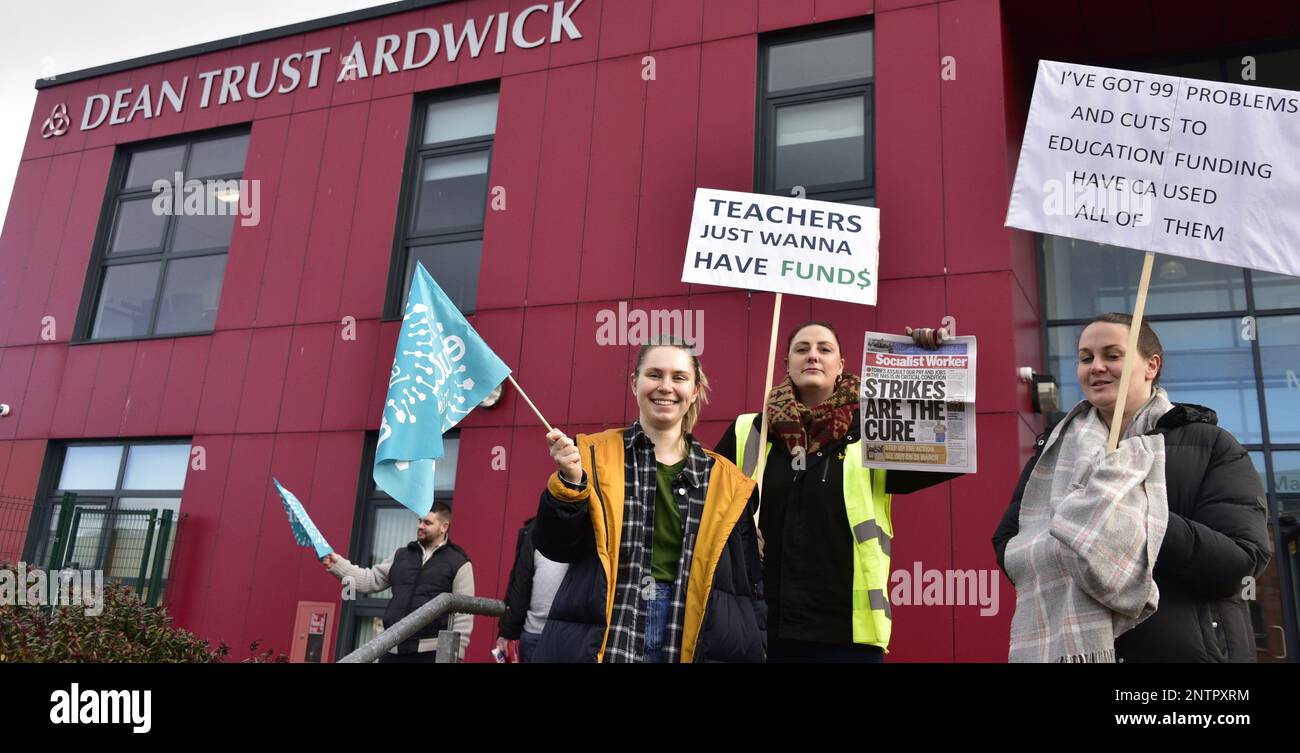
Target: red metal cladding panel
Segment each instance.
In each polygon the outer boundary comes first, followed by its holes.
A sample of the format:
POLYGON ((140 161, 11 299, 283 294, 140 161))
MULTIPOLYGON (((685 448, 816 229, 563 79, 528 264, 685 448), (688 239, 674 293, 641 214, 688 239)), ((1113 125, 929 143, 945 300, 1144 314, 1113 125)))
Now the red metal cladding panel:
MULTIPOLYGON (((420 9, 411 12, 386 16, 381 19, 380 35, 387 36, 396 35, 398 39, 398 47, 392 58, 393 63, 397 68, 397 72, 389 72, 386 66, 382 68, 381 76, 372 77, 371 98, 376 99, 397 96, 409 96, 414 90, 416 71, 403 71, 407 47, 408 32, 423 26, 424 10, 420 9)), ((373 71, 375 64, 373 48, 367 55, 373 71)), ((419 61, 418 50, 412 57, 413 62, 419 61)))
POLYGON ((161 396, 165 387, 175 340, 163 339, 142 341, 138 344, 134 362, 131 367, 131 377, 121 425, 121 434, 128 436, 148 436, 156 433, 162 406, 161 396))
POLYGON ((256 558, 259 523, 266 505, 276 493, 270 483, 270 469, 275 437, 268 434, 253 435, 237 435, 231 448, 225 489, 221 497, 219 518, 213 535, 222 546, 212 559, 210 571, 204 581, 209 586, 201 635, 237 645, 242 638, 249 592, 256 587, 256 558))
MULTIPOLYGON (((76 185, 81 153, 55 156, 46 186, 31 245, 20 252, 26 255, 26 267, 18 292, 18 302, 13 314, 13 324, 9 332, 8 344, 29 344, 40 342, 46 324, 43 320, 48 314, 46 302, 50 292, 50 284, 66 227, 76 185)), ((71 328, 72 320, 62 322, 66 328, 71 328)))
MULTIPOLYGON (((496 355, 512 370, 517 369, 520 359, 524 308, 481 311, 470 317, 470 323, 496 355)), ((496 427, 513 425, 515 414, 514 402, 518 391, 506 381, 500 401, 490 408, 480 408, 473 411, 459 425, 464 428, 496 427)))
MULTIPOLYGON (((841 352, 845 361, 844 372, 860 375, 865 336, 866 331, 875 331, 876 315, 876 307, 860 305, 837 301, 817 299, 811 301, 810 319, 832 322, 839 335, 841 352)), ((778 347, 785 346, 783 338, 778 347)), ((937 322, 932 326, 938 326, 937 322)))
MULTIPOLYGON (((1168 51, 1203 50, 1226 46, 1225 25, 1221 16, 1235 13, 1239 6, 1226 4, 1218 0, 1180 0, 1177 4, 1177 14, 1171 14, 1159 9, 1147 16, 1137 16, 1141 12, 1151 12, 1151 3, 1145 2, 1126 7, 1124 14, 1135 20, 1142 17, 1142 22, 1124 24, 1125 29, 1112 28, 1103 36, 1095 39, 1105 40, 1108 48, 1111 39, 1122 34, 1130 49, 1136 44, 1136 53, 1144 56, 1168 51)), ((1259 25, 1249 39, 1258 39, 1263 31, 1274 27, 1259 25)), ((1260 14, 1253 13, 1245 14, 1258 24, 1260 14)), ((1289 3, 1278 3, 1274 7, 1295 6, 1289 3)), ((1119 57, 1119 50, 1106 50, 1119 57)), ((1086 10, 1080 10, 1083 14, 1092 15, 1086 10)))
POLYGON ((681 281, 682 251, 689 231, 695 184, 695 166, 700 58, 699 45, 656 52, 656 78, 648 88, 641 194, 638 222, 635 292, 636 297, 680 294, 687 290, 681 281))
POLYGON ((945 259, 950 274, 1010 268, 1010 232, 1003 227, 1010 194, 1011 176, 1007 170, 1005 113, 1004 109, 1000 13, 998 7, 966 0, 958 0, 940 5, 940 54, 956 59, 958 80, 946 82, 942 92, 945 230, 949 245, 945 259))
MULTIPOLYGON (((0 393, 8 395, 15 394, 21 397, 21 402, 12 407, 14 414, 6 418, 5 422, 17 424, 16 436, 20 438, 48 437, 59 398, 58 387, 65 371, 68 349, 61 345, 49 344, 36 347, 25 392, 12 393, 0 386, 0 393)), ((4 363, 0 360, 0 374, 5 374, 4 363)), ((18 349, 22 352, 28 349, 18 349)))
POLYGON ((12 439, 20 428, 18 418, 26 412, 26 408, 18 398, 23 398, 29 385, 38 348, 34 345, 24 347, 12 347, 5 349, 5 357, 0 363, 0 393, 11 406, 14 413, 0 421, 0 439, 12 439))
MULTIPOLYGON (((507 575, 512 566, 514 537, 523 521, 536 515, 550 475, 556 471, 556 465, 550 457, 545 437, 545 429, 537 424, 520 426, 514 429, 507 446, 508 480, 507 501, 502 523, 502 540, 505 544, 500 551, 500 566, 507 575)), ((604 429, 603 425, 574 425, 558 427, 572 439, 580 433, 594 433, 604 429)))
POLYGON ((128 144, 148 139, 151 128, 151 119, 147 115, 160 96, 161 81, 159 77, 161 66, 150 66, 131 70, 130 87, 131 91, 126 100, 127 106, 120 111, 126 122, 118 125, 111 125, 111 114, 109 127, 116 144, 128 144))
MULTIPOLYGON (((355 510, 357 483, 363 471, 360 467, 364 441, 364 432, 326 432, 319 436, 315 465, 310 481, 310 488, 303 487, 304 494, 299 496, 310 500, 310 512, 312 519, 328 542, 342 553, 346 551, 355 510)), ((294 600, 339 601, 341 592, 339 582, 325 571, 321 564, 311 555, 304 556, 300 553, 298 568, 298 591, 294 600)))
MULTIPOLYGON (((605 0, 582 0, 581 4, 570 18, 582 39, 571 39, 566 35, 561 37, 561 41, 550 44, 550 56, 549 67, 554 68, 593 61, 597 58, 601 37, 600 31, 604 13, 605 0)), ((611 14, 622 12, 619 0, 609 0, 611 14)), ((564 4, 566 9, 572 7, 572 2, 564 4)))
POLYGON ((755 34, 758 30, 758 0, 710 0, 704 4, 703 19, 703 40, 712 40, 734 36, 755 34))
POLYGON ((252 336, 251 330, 219 331, 212 336, 207 368, 203 373, 203 388, 199 401, 199 408, 195 426, 195 433, 214 434, 230 433, 234 431, 242 392, 252 336))
MULTIPOLYGON (((59 383, 51 435, 57 437, 84 437, 83 431, 91 401, 91 394, 95 385, 94 376, 97 370, 102 348, 98 347, 77 347, 68 349, 64 370, 65 378, 59 383)), ((3 365, 7 366, 15 351, 8 351, 3 365)))
POLYGON ((703 14, 704 0, 653 0, 650 46, 652 50, 664 49, 689 44, 695 44, 701 41, 703 26, 703 14))
POLYGON ((532 254, 532 227, 538 190, 538 159, 542 134, 542 114, 546 98, 548 74, 539 73, 505 78, 501 84, 497 131, 491 163, 490 187, 504 189, 505 210, 493 210, 491 197, 485 219, 483 252, 481 269, 494 270, 494 275, 480 275, 477 309, 513 307, 525 299, 530 264, 519 262, 532 254))
MULTIPOLYGON (((569 386, 572 381, 576 305, 561 305, 526 309, 524 316, 522 351, 514 376, 551 425, 563 425, 569 421, 569 386)), ((515 403, 515 425, 540 425, 535 416, 524 401, 520 400, 515 403)))
MULTIPOLYGON (((729 421, 716 420, 702 421, 693 429, 692 433, 705 449, 713 450, 728 431, 730 431, 735 419, 733 415, 729 421)), ((721 417, 721 412, 711 411, 710 416, 721 417)), ((728 458, 734 464, 735 458, 728 458)))
POLYGON ((365 426, 366 430, 377 430, 380 426, 390 380, 396 345, 400 332, 400 322, 380 322, 377 338, 377 354, 371 366, 371 377, 369 399, 366 404, 367 418, 365 426))
POLYGON ((339 73, 341 57, 347 53, 342 48, 342 27, 332 27, 307 34, 304 41, 304 60, 300 62, 301 81, 293 93, 294 100, 293 111, 295 114, 330 106, 333 85, 339 73), (313 63, 313 57, 307 57, 308 53, 317 53, 325 48, 329 49, 318 57, 318 62, 313 63), (317 81, 316 87, 310 86, 314 68, 317 81))
MULTIPOLYGON (((776 293, 757 291, 751 294, 747 329, 745 335, 749 344, 746 361, 745 404, 747 412, 761 411, 767 389, 765 380, 771 340, 772 316, 776 293)), ((786 341, 796 328, 811 318, 811 300, 802 296, 784 295, 782 302, 781 316, 778 324, 773 372, 770 386, 780 385, 788 373, 785 361, 787 353, 786 341)))
MULTIPOLYGON (((261 63, 255 82, 258 92, 264 91, 274 75, 273 87, 269 94, 255 99, 254 111, 251 119, 258 120, 288 115, 292 112, 295 96, 293 91, 285 92, 280 91, 292 85, 292 74, 288 72, 290 68, 299 72, 298 87, 304 86, 302 54, 305 50, 305 38, 301 34, 267 42, 260 47, 259 59, 261 63), (295 55, 299 57, 288 60, 295 55)), ((252 75, 251 62, 247 74, 252 75)))
MULTIPOLYGON (((418 69, 415 75, 413 90, 418 93, 450 86, 456 83, 458 77, 459 57, 457 62, 448 62, 445 47, 446 25, 450 24, 454 33, 460 29, 466 19, 467 3, 457 2, 430 7, 424 12, 422 28, 432 29, 437 36, 437 50, 432 62, 418 69)), ((427 36, 421 36, 416 44, 417 55, 415 63, 427 54, 431 42, 427 36)))
POLYGON ((979 410, 991 412, 1015 412, 1018 408, 1017 394, 1020 386, 1014 369, 1022 364, 1016 362, 1016 339, 1023 334, 1015 329, 1016 323, 1013 318, 1013 294, 1019 296, 1018 287, 1009 272, 973 275, 950 275, 946 280, 950 314, 955 320, 958 334, 977 334, 979 348, 977 370, 979 410))
POLYGON ((385 72, 375 75, 376 68, 382 65, 376 58, 376 40, 380 35, 383 19, 377 18, 343 26, 339 45, 332 54, 338 66, 333 79, 330 106, 334 107, 366 101, 371 98, 371 92, 376 78, 399 75, 385 72))
MULTIPOLYGON (((1042 347, 1042 321, 1036 309, 1031 303, 1025 292, 1013 278, 1012 288, 1013 342, 1016 366, 1030 366, 1040 373, 1044 371, 1044 355, 1042 347)), ((1032 413, 1032 385, 1020 383, 1017 379, 1016 387, 1017 393, 1016 402, 1024 420, 1036 421, 1036 417, 1032 413)))
POLYGON ((944 571, 952 567, 951 542, 952 538, 950 493, 947 483, 913 494, 892 496, 891 513, 894 533, 889 593, 894 613, 889 660, 900 661, 953 662, 953 608, 944 602, 942 590, 926 592, 925 583, 944 579, 944 571))
POLYGON ((47 443, 45 439, 15 440, 11 449, 3 483, 0 487, 0 495, 9 497, 34 498, 46 450, 47 443))
POLYGON ((366 142, 369 101, 358 104, 331 108, 324 149, 321 155, 321 171, 315 191, 317 197, 314 205, 308 242, 308 260, 303 267, 296 322, 335 321, 343 285, 355 207, 359 198, 359 179, 363 150, 357 146, 366 142))
POLYGON ((272 256, 271 238, 281 187, 285 183, 281 175, 285 151, 290 133, 290 117, 256 121, 251 130, 244 172, 245 180, 258 181, 260 202, 259 216, 256 224, 244 226, 241 220, 234 223, 225 268, 216 324, 217 329, 233 329, 251 326, 257 314, 257 306, 268 256, 272 256))
POLYGON ((379 324, 377 320, 361 320, 349 325, 334 325, 326 329, 333 344, 328 363, 323 404, 323 414, 320 418, 322 431, 361 430, 366 426, 367 406, 375 364, 381 360, 378 349, 379 324))
POLYGON ((508 44, 503 68, 503 75, 507 76, 546 69, 549 65, 550 45, 548 41, 552 33, 552 20, 553 4, 544 12, 532 13, 519 27, 519 21, 524 11, 530 7, 541 5, 533 0, 511 0, 511 34, 513 39, 517 28, 528 45, 542 41, 534 47, 524 48, 514 44, 508 44))
POLYGON ((755 81, 757 66, 757 37, 747 36, 708 43, 703 46, 700 73, 700 101, 698 140, 696 152, 697 184, 701 187, 750 192, 753 186, 755 81))
POLYGON ((643 67, 638 57, 633 56, 601 61, 597 70, 594 122, 592 131, 579 291, 579 300, 604 300, 630 297, 632 293, 645 103, 647 82, 642 78, 643 67))
POLYGON ((814 11, 815 21, 820 22, 869 14, 874 11, 875 0, 815 0, 814 11))
POLYGON ((53 158, 20 161, 0 241, 0 344, 8 344, 8 336, 14 325, 14 310, 18 302, 23 276, 37 226, 35 219, 39 213, 53 158))
MULTIPOLYGON (((0 440, 0 489, 4 488, 7 471, 12 449, 14 442, 0 440)), ((17 544, 20 548, 21 543, 17 544)), ((1 552, 0 556, 3 556, 1 552)))
MULTIPOLYGON (((876 311, 876 321, 877 331, 899 334, 904 333, 907 326, 937 326, 952 309, 948 303, 943 276, 883 281, 879 290, 876 311)), ((971 329, 959 324, 958 331, 963 334, 971 329)))
POLYGON ((510 0, 469 0, 465 5, 466 17, 474 20, 479 35, 483 35, 486 23, 486 34, 480 54, 476 57, 471 57, 463 53, 458 59, 457 70, 457 82, 461 84, 500 78, 504 68, 505 52, 496 52, 498 42, 502 40, 498 33, 505 33, 504 44, 509 50, 511 17, 507 15, 503 31, 500 14, 508 14, 510 9, 510 0))
POLYGON ((876 47, 876 104, 875 108, 877 204, 881 211, 880 277, 884 279, 944 274, 944 239, 943 150, 940 119, 940 89, 958 82, 941 80, 937 31, 937 5, 878 15, 874 35, 876 47))
POLYGON ((94 379, 94 387, 84 429, 86 436, 101 437, 115 437, 121 434, 130 382, 139 342, 111 342, 97 347, 102 350, 94 379))
POLYGON ((58 258, 54 270, 42 319, 48 315, 55 319, 55 341, 66 342, 72 337, 82 290, 86 281, 95 233, 104 197, 104 191, 113 156, 113 148, 83 152, 70 209, 63 222, 67 223, 62 234, 58 258))
POLYGON ((314 206, 319 195, 316 189, 324 156, 324 143, 329 110, 319 110, 293 115, 289 130, 295 135, 286 145, 278 190, 279 194, 270 226, 270 244, 263 272, 263 282, 255 322, 263 326, 292 323, 301 289, 301 280, 307 257, 314 206))
POLYGON ((748 297, 744 291, 734 290, 708 294, 693 294, 689 299, 688 312, 692 319, 692 338, 698 348, 701 363, 709 379, 711 390, 710 403, 701 411, 701 416, 713 420, 731 419, 747 410, 758 410, 750 407, 754 400, 746 389, 746 365, 749 352, 758 338, 742 336, 749 322, 748 297))
POLYGON ((635 348, 629 346, 627 326, 629 316, 635 321, 637 315, 644 316, 644 311, 622 309, 624 316, 620 316, 620 302, 608 301, 578 305, 571 378, 568 394, 570 408, 570 421, 577 423, 598 423, 610 420, 622 414, 625 397, 628 391, 627 380, 619 377, 630 372, 630 354, 635 348))
POLYGON ((201 398, 207 376, 206 371, 212 337, 182 338, 175 340, 166 378, 157 398, 161 406, 158 419, 157 430, 159 434, 176 434, 181 435, 194 433, 201 398))
MULTIPOLYGON (((276 428, 282 432, 315 431, 321 429, 333 350, 345 344, 340 341, 341 327, 332 323, 294 327, 282 400, 279 409, 279 421, 276 428)), ((363 390, 356 398, 365 394, 363 390)), ((347 346, 356 344, 348 341, 347 346)))
POLYGON ((782 29, 810 24, 814 21, 814 0, 758 0, 758 23, 760 32, 782 29))
POLYGON ((149 119, 145 138, 154 139, 170 136, 181 132, 184 125, 184 111, 189 105, 192 88, 197 80, 196 59, 192 57, 168 62, 150 69, 153 73, 150 83, 154 117, 149 119), (181 99, 181 111, 177 112, 169 96, 173 94, 181 99), (164 88, 164 81, 170 86, 164 88))
POLYGON ((208 593, 209 580, 218 550, 223 559, 229 556, 250 556, 252 553, 232 552, 229 542, 216 540, 222 509, 226 480, 231 463, 233 437, 229 435, 197 435, 192 438, 190 462, 182 495, 181 510, 184 518, 177 530, 177 537, 172 558, 170 581, 167 596, 171 613, 178 626, 194 630, 202 625, 208 593))
POLYGON ((403 164, 409 129, 412 101, 407 95, 371 102, 354 207, 352 211, 343 284, 337 312, 338 317, 350 316, 356 319, 378 318, 382 312, 392 249, 393 236, 402 180, 403 164))
MULTIPOLYGON (((135 76, 135 71, 122 71, 95 82, 94 93, 102 95, 107 98, 96 100, 88 125, 92 126, 88 132, 83 148, 96 148, 121 143, 118 135, 125 126, 121 123, 114 124, 114 118, 123 119, 130 111, 135 93, 132 82, 135 76), (123 91, 122 100, 123 106, 118 108, 118 91, 123 91)), ((81 122, 77 122, 74 127, 80 127, 81 122)), ((82 105, 91 105, 86 102, 82 105)))
POLYGON ((236 432, 241 433, 273 432, 277 430, 278 417, 282 404, 288 356, 293 327, 279 327, 253 330, 239 405, 236 432))
POLYGON ((968 474, 952 482, 954 503, 952 509, 954 568, 966 575, 965 583, 971 584, 970 572, 975 574, 976 594, 965 593, 965 605, 957 604, 955 637, 957 661, 1005 661, 1007 657, 1009 627, 1015 604, 1014 590, 1008 589, 998 568, 990 540, 1009 502, 1021 471, 1018 449, 1027 431, 1017 414, 981 413, 978 418, 979 470, 978 477, 968 474))
POLYGON ((85 98, 91 91, 89 82, 82 82, 76 85, 67 85, 38 90, 25 138, 21 159, 25 161, 50 157, 56 154, 80 150, 86 136, 80 127, 85 98), (67 108, 68 127, 63 136, 53 136, 52 131, 47 131, 45 124, 50 121, 52 129, 55 124, 53 120, 54 111, 60 104, 67 108), (45 132, 51 132, 50 138, 42 138, 45 132))
POLYGON ((234 50, 227 64, 228 68, 242 66, 242 70, 223 71, 218 78, 222 88, 214 91, 213 98, 217 111, 217 123, 222 126, 251 121, 254 117, 259 101, 248 96, 248 78, 251 73, 251 65, 257 61, 264 61, 258 70, 259 77, 264 83, 269 74, 261 69, 273 61, 273 56, 269 54, 268 45, 264 43, 248 47, 234 50), (224 97, 225 105, 220 105, 224 97))
MULTIPOLYGON (((487 429, 462 431, 456 472, 458 492, 452 497, 453 517, 452 538, 470 556, 475 582, 475 594, 502 599, 505 591, 497 591, 494 587, 498 580, 499 553, 511 547, 502 533, 502 522, 506 507, 508 472, 508 455, 502 451, 509 440, 510 431, 503 429, 487 429)), ((476 620, 467 661, 486 661, 495 642, 496 619, 486 620, 476 620)))
MULTIPOLYGON (((1300 33, 1300 8, 1293 3, 1266 3, 1258 7, 1251 5, 1247 13, 1240 4, 1225 1, 1220 3, 1220 13, 1216 19, 1222 23, 1224 31, 1223 43, 1236 44, 1267 38, 1293 36, 1300 33)), ((1198 22, 1205 23, 1206 19, 1189 15, 1185 17, 1188 24, 1198 22)), ((1230 63, 1230 68, 1241 68, 1240 58, 1230 63)))
MULTIPOLYGON (((533 230, 533 243, 527 299, 530 304, 542 305, 573 301, 577 295, 580 264, 583 248, 582 239, 596 69, 595 64, 583 64, 549 72, 548 92, 539 165, 539 185, 545 188, 538 193, 533 230)), ((485 267, 482 271, 489 276, 493 269, 485 267)), ((600 253, 602 249, 592 249, 593 253, 600 253)))
POLYGON ((600 20, 600 32, 599 57, 603 59, 634 54, 641 55, 649 49, 651 25, 652 3, 620 3, 616 12, 602 13, 600 20))
POLYGON ((936 4, 931 0, 876 0, 876 4, 875 13, 880 14, 887 12, 910 8, 923 5, 936 4))
POLYGON ((193 91, 187 93, 184 111, 184 132, 191 132, 216 127, 221 124, 221 110, 224 106, 218 104, 221 93, 222 76, 226 68, 232 65, 237 50, 222 50, 196 57, 195 77, 190 82, 193 91))

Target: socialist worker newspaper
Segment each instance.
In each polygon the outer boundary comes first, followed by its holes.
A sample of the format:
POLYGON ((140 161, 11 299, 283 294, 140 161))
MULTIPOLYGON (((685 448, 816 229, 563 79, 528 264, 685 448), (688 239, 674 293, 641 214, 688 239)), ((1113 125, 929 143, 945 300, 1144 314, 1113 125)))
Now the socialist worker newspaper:
POLYGON ((915 344, 910 336, 867 332, 861 376, 861 429, 864 467, 881 469, 970 473, 976 472, 976 338, 968 336, 949 339, 936 350, 927 350, 915 344))

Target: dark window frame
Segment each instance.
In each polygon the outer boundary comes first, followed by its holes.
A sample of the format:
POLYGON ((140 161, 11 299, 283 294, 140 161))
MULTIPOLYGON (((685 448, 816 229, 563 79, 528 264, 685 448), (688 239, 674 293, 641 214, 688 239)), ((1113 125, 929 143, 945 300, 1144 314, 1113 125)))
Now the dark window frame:
MULTIPOLYGON (((155 196, 150 186, 127 190, 123 187, 132 156, 137 152, 181 145, 186 146, 181 166, 187 166, 194 144, 245 134, 251 138, 251 127, 247 123, 117 146, 110 171, 92 248, 91 257, 70 345, 159 339, 212 334, 213 329, 160 334, 156 332, 167 268, 173 260, 221 255, 228 256, 230 245, 174 252, 170 250, 179 214, 166 217, 161 247, 149 250, 139 250, 113 254, 109 248, 117 223, 118 207, 125 201, 155 196), (94 338, 92 333, 108 267, 147 263, 145 258, 161 263, 147 335, 94 338)), ((247 151, 244 169, 241 173, 204 176, 202 180, 238 180, 243 178, 247 165, 247 151)))
MULTIPOLYGON (((399 320, 403 314, 406 270, 410 250, 414 248, 483 240, 491 194, 490 180, 497 129, 495 122, 492 134, 425 145, 423 140, 429 110, 433 105, 491 93, 498 95, 498 122, 499 118, 499 81, 492 81, 446 90, 438 90, 417 96, 413 105, 403 172, 382 321, 399 320), (483 215, 479 223, 445 228, 435 232, 415 233, 414 225, 422 181, 423 167, 426 159, 474 153, 487 152, 488 190, 484 197, 483 215)), ((460 308, 462 314, 473 314, 477 307, 477 300, 474 308, 460 308)), ((481 272, 482 255, 481 249, 478 260, 481 272)))
POLYGON ((805 185, 805 198, 833 202, 850 202, 865 201, 867 206, 874 206, 877 198, 875 145, 877 132, 874 126, 875 56, 874 24, 869 16, 773 33, 760 36, 758 60, 754 192, 785 196, 791 187, 775 186, 776 134, 776 113, 782 107, 862 96, 864 112, 864 180, 826 184, 805 185), (772 47, 795 42, 808 41, 864 31, 870 33, 872 40, 872 67, 870 77, 783 90, 772 95, 768 91, 770 51, 772 47))
MULTIPOLYGON (((349 560, 361 568, 374 553, 371 548, 374 529, 374 511, 378 509, 408 509, 375 486, 373 471, 378 431, 367 431, 365 438, 355 502, 351 537, 349 541, 349 560)), ((356 593, 354 599, 342 600, 335 647, 335 661, 353 651, 357 635, 356 624, 359 618, 382 618, 389 599, 374 598, 366 594, 356 593)), ((435 491, 434 501, 451 504, 455 489, 451 491, 435 491)), ((455 439, 459 442, 460 428, 453 428, 444 433, 444 439, 455 439)), ((377 562, 382 562, 387 557, 381 557, 377 562)))

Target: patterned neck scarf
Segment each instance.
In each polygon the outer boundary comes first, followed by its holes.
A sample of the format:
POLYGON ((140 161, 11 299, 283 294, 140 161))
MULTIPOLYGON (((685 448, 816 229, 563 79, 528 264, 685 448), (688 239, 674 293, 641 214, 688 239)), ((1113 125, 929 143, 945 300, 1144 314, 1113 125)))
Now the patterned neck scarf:
POLYGON ((800 446, 810 454, 845 436, 851 427, 852 417, 859 404, 860 396, 860 381, 857 375, 845 372, 839 378, 831 396, 811 409, 799 401, 793 382, 789 375, 771 391, 767 413, 770 430, 782 438, 793 455, 800 446))
POLYGON ((1155 613, 1160 596, 1152 574, 1168 522, 1164 435, 1147 435, 1172 405, 1159 387, 1135 417, 1115 452, 1107 452, 1109 430, 1095 407, 1083 400, 1054 430, 1032 472, 1021 501, 1018 534, 1006 545, 1006 569, 1016 587, 1016 607, 1011 628, 1009 659, 1013 662, 1115 662, 1115 639, 1155 613))

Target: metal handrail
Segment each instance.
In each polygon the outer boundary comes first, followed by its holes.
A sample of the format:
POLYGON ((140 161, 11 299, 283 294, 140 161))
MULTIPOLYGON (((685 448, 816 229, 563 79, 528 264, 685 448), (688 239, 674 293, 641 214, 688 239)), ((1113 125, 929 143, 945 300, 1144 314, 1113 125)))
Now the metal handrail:
MULTIPOLYGON (((505 613, 505 603, 500 600, 469 596, 461 594, 443 593, 426 603, 398 622, 339 660, 338 663, 369 663, 373 662, 435 620, 450 612, 498 617, 505 613)), ((449 661, 454 659, 439 656, 440 661, 449 661)))

